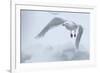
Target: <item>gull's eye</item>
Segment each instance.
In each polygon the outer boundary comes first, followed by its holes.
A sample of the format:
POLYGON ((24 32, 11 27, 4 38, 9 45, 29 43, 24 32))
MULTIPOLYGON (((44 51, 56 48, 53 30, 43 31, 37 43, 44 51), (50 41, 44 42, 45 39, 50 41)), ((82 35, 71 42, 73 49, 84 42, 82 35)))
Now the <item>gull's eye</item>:
POLYGON ((76 37, 76 34, 74 34, 74 37, 76 37))
POLYGON ((70 35, 71 39, 73 36, 72 32, 70 35))

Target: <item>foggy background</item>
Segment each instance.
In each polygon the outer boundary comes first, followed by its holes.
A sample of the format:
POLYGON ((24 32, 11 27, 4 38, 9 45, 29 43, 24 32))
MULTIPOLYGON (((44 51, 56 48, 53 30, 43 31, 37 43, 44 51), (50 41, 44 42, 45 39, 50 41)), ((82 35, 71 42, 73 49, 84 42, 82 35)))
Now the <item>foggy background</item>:
POLYGON ((63 12, 59 12, 43 11, 39 11, 25 10, 21 10, 21 63, 28 62, 42 62, 53 61, 57 61, 78 60, 82 60, 89 59, 89 13, 79 13, 63 12), (83 33, 79 46, 79 50, 76 54, 74 47, 75 49, 75 37, 74 39, 70 38, 70 32, 67 30, 62 26, 61 25, 50 30, 49 30, 43 38, 37 39, 33 38, 38 34, 39 34, 42 29, 55 17, 59 17, 69 21, 73 21, 78 24, 83 26, 83 33))

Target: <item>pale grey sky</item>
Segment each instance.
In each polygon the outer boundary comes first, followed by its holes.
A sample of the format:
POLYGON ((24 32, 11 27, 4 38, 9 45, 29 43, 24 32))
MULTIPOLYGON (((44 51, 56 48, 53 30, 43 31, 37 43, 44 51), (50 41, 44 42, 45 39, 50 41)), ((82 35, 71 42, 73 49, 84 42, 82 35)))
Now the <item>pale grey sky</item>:
MULTIPOLYGON (((29 10, 31 11, 26 10, 22 10, 21 13, 21 39, 22 42, 21 43, 22 48, 21 49, 26 52, 28 49, 29 48, 31 47, 33 50, 33 51, 37 51, 34 49, 37 49, 36 46, 32 46, 37 43, 37 39, 36 41, 34 38, 48 23, 49 22, 54 18, 57 17, 63 18, 64 20, 73 21, 78 24, 83 26, 84 31, 80 42, 80 49, 83 50, 88 51, 89 49, 89 30, 90 22, 89 24, 90 20, 89 21, 90 16, 89 13, 76 13, 72 12, 74 13, 70 12, 58 12, 42 11, 35 11, 29 10)), ((67 45, 66 47, 70 46, 74 46, 72 44, 74 43, 70 41, 74 41, 76 39, 70 39, 69 36, 69 31, 67 31, 64 27, 60 26, 58 27, 51 29, 53 30, 47 31, 49 32, 45 35, 44 39, 38 40, 39 44, 45 45, 52 46, 55 48, 60 48, 58 47, 62 48, 66 45, 67 45)))

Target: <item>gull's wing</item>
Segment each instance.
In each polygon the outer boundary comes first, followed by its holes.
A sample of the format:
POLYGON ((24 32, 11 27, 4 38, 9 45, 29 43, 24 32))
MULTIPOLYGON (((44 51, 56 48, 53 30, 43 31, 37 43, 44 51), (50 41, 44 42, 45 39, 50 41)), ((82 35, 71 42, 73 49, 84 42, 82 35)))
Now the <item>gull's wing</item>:
POLYGON ((77 36, 75 44, 77 49, 79 48, 80 39, 81 39, 83 32, 83 28, 80 24, 79 26, 78 35, 77 36))
POLYGON ((59 25, 65 22, 64 21, 64 20, 60 18, 56 17, 57 18, 52 19, 44 28, 36 37, 37 38, 38 37, 39 38, 45 35, 47 31, 48 33, 48 29, 49 31, 50 29, 59 25))

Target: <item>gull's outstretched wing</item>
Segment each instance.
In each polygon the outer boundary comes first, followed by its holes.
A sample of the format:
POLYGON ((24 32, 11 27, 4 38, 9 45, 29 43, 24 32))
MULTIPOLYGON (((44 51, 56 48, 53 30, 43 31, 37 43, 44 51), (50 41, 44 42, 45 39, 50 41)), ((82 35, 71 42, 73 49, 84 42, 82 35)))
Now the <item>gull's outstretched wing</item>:
POLYGON ((44 28, 35 38, 39 38, 45 35, 46 33, 47 32, 49 31, 47 30, 51 30, 50 29, 59 25, 65 22, 64 21, 64 20, 60 18, 56 17, 57 18, 52 19, 44 28))
POLYGON ((77 36, 75 44, 77 49, 79 48, 80 39, 81 39, 83 32, 83 28, 80 24, 79 26, 78 35, 77 36))

